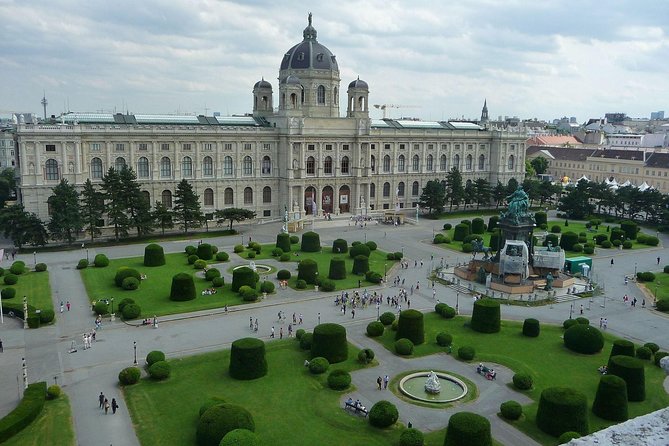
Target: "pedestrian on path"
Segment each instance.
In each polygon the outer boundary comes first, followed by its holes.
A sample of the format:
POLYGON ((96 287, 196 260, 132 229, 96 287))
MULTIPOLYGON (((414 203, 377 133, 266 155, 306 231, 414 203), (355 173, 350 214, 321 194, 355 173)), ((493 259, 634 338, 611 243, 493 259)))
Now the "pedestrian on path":
POLYGON ((60 303, 60 313, 63 313, 64 311, 64 303, 62 300, 60 303))
POLYGON ((4 349, 3 344, 1 338, 0 341, 0 353, 3 353, 4 351, 4 349))
POLYGON ((105 415, 108 414, 109 408, 110 408, 110 404, 108 400, 108 399, 105 398, 104 403, 104 407, 105 415))
POLYGON ((657 259, 657 265, 661 264, 660 263, 661 258, 658 256, 657 259))
POLYGON ((378 376, 377 380, 378 390, 382 390, 382 386, 383 380, 381 376, 378 376))
POLYGON ((113 398, 111 403, 112 413, 115 414, 118 407, 119 407, 115 398, 113 398))
POLYGON ((253 323, 253 318, 251 317, 249 317, 250 328, 252 331, 254 326, 253 323))
POLYGON ((283 327, 280 327, 280 334, 279 332, 280 336, 280 339, 283 339, 283 327))
POLYGON ((583 315, 584 309, 583 304, 581 304, 580 307, 580 314, 583 315))
POLYGON ((383 388, 386 389, 387 389, 389 381, 389 376, 387 375, 385 375, 383 381, 383 388))
POLYGON ((614 264, 614 260, 613 257, 610 261, 611 268, 614 264))
POLYGON ((301 312, 299 315, 299 323, 300 325, 303 324, 303 315, 301 312))
POLYGON ((99 407, 102 409, 105 401, 106 400, 104 395, 103 392, 100 392, 99 399, 99 407))
POLYGON ((271 333, 270 338, 274 338, 275 336, 275 329, 273 325, 271 328, 271 333))
POLYGON ((355 309, 353 309, 351 310, 352 318, 353 320, 355 317, 355 309))
POLYGON ((68 300, 66 304, 67 310, 69 313, 71 306, 70 301, 68 300))

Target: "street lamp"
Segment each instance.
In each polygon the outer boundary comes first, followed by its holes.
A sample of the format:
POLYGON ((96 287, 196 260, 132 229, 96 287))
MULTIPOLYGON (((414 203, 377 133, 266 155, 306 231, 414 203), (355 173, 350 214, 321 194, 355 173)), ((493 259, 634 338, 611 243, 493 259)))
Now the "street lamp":
POLYGON ((380 303, 377 302, 376 306, 377 312, 377 321, 380 320, 380 303))
POLYGON ((387 263, 384 262, 384 281, 387 281, 387 263))
POLYGON ((90 262, 89 257, 89 250, 90 249, 86 248, 87 262, 90 262))
POLYGON ((456 292, 456 304, 455 311, 456 309, 456 314, 459 314, 459 292, 456 292))
POLYGON ((33 252, 34 260, 34 261, 35 266, 37 262, 36 261, 36 251, 33 252))
POLYGON ((114 314, 114 297, 111 297, 111 314, 114 314))
POLYGON ((637 274, 637 262, 635 262, 634 267, 634 280, 636 280, 637 274))
POLYGON ((134 357, 134 365, 136 366, 138 364, 137 361, 137 342, 135 341, 133 341, 134 357))
POLYGON ((571 302, 570 307, 569 319, 572 319, 573 311, 573 302, 572 304, 571 302))
POLYGON ((318 323, 320 326, 321 320, 321 314, 319 311, 318 316, 318 323))

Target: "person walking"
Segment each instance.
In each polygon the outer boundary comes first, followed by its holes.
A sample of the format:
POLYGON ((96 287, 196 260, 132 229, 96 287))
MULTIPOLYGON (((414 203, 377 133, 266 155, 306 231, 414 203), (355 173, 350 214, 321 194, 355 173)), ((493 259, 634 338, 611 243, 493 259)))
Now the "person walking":
POLYGON ((111 404, 112 413, 115 414, 118 407, 119 407, 115 398, 113 398, 111 404))
POLYGON ((381 376, 378 376, 377 381, 378 390, 382 390, 382 386, 383 380, 381 376))
POLYGON ((60 313, 62 314, 64 311, 64 303, 62 300, 60 303, 60 313))
POLYGON ((105 400, 106 400, 104 395, 103 392, 100 392, 99 399, 99 408, 103 408, 105 400))
POLYGON ((389 376, 387 375, 385 375, 383 381, 383 388, 386 389, 387 389, 389 381, 389 376))
POLYGON ((661 264, 660 263, 661 258, 658 256, 657 259, 657 265, 661 264))
POLYGON ((614 264, 614 260, 613 257, 610 261, 611 268, 614 264))
POLYGON ((254 330, 253 329, 254 325, 253 323, 253 319, 251 316, 249 319, 250 325, 250 329, 254 330))
POLYGON ((271 333, 270 338, 274 338, 275 336, 275 329, 273 325, 271 328, 271 333))
POLYGON ((0 340, 0 353, 3 353, 4 351, 3 343, 1 339, 0 340))
POLYGON ((69 299, 66 303, 67 311, 69 312, 71 308, 71 305, 69 299))
POLYGON ((108 414, 109 408, 110 408, 110 404, 108 400, 108 399, 105 398, 104 403, 104 407, 105 415, 108 414))
POLYGON ((279 332, 280 336, 280 339, 283 339, 283 327, 280 327, 280 334, 279 332))
POLYGON ((353 320, 355 317, 355 309, 353 309, 351 310, 352 318, 353 320))

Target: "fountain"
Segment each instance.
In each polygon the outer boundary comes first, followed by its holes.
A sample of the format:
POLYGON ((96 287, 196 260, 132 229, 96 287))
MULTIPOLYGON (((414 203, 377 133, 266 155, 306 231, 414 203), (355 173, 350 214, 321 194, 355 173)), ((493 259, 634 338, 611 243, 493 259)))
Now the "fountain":
POLYGON ((421 402, 438 403, 446 403, 455 401, 464 397, 468 391, 467 385, 461 380, 447 373, 430 371, 432 372, 423 372, 411 373, 400 380, 399 386, 400 390, 404 395, 421 402))
POLYGON ((425 391, 432 394, 436 394, 440 393, 441 389, 441 385, 439 381, 438 376, 432 370, 428 375, 428 377, 425 383, 425 391))

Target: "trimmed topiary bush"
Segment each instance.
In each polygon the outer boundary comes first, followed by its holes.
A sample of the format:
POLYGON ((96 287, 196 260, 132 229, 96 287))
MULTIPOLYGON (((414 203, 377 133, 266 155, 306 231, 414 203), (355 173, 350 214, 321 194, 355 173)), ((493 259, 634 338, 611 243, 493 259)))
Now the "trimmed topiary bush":
POLYGON ((213 251, 212 247, 213 246, 208 243, 200 243, 197 247, 197 249, 196 253, 199 258, 205 260, 210 260, 212 259, 214 254, 213 251))
POLYGON ((358 354, 358 361, 363 364, 368 364, 372 362, 375 356, 373 350, 366 348, 367 349, 362 349, 358 354))
POLYGON ((185 273, 179 273, 173 276, 172 281, 170 295, 170 300, 177 301, 186 301, 195 299, 196 295, 194 280, 192 275, 185 273))
POLYGON ((445 332, 441 332, 437 334, 436 339, 437 344, 442 347, 446 347, 452 345, 453 338, 451 334, 445 332))
POLYGON ((643 363, 639 359, 628 356, 620 355, 610 358, 608 368, 608 374, 617 376, 621 378, 626 382, 627 388, 627 397, 628 401, 645 401, 645 371, 643 363))
POLYGON ((139 305, 135 303, 131 303, 124 306, 121 312, 122 316, 124 320, 130 320, 138 318, 141 314, 141 309, 139 305))
POLYGON ((318 233, 312 231, 308 231, 302 235, 301 251, 306 252, 320 252, 321 248, 320 237, 318 233))
POLYGON ((380 315, 379 321, 385 326, 391 325, 395 319, 396 318, 394 313, 390 312, 385 312, 380 315))
MULTIPOLYGON (((47 269, 47 265, 44 263, 37 263, 35 266, 35 271, 38 272, 45 272, 47 269)), ((0 276, 2 275, 1 273, 0 276)))
POLYGON ((147 267, 152 267, 165 265, 165 258, 164 251, 162 246, 157 244, 150 244, 145 247, 144 258, 143 264, 147 267))
POLYGON ((669 356, 669 352, 659 351, 655 353, 653 357, 653 361, 657 367, 660 367, 660 363, 661 359, 667 356, 669 356))
POLYGON ((239 254, 245 251, 245 247, 241 244, 240 244, 233 246, 233 252, 237 254, 239 254))
POLYGON ((563 329, 567 330, 569 328, 573 326, 578 324, 578 321, 574 319, 568 319, 564 321, 562 325, 563 325, 563 329))
POLYGON ((376 242, 372 241, 368 241, 364 244, 371 250, 369 251, 373 251, 376 250, 378 246, 376 242))
POLYGON ((171 370, 170 364, 165 361, 158 361, 149 366, 148 370, 149 376, 153 379, 158 380, 162 380, 166 379, 170 376, 171 370))
POLYGON ((328 375, 327 382, 329 387, 334 390, 344 390, 350 387, 351 381, 351 377, 350 373, 344 370, 338 369, 333 371, 328 375))
POLYGON ((276 242, 275 246, 280 249, 284 252, 290 252, 291 250, 290 236, 286 233, 279 233, 276 238, 276 242))
POLYGON ((396 339, 406 338, 410 340, 415 346, 424 343, 424 325, 423 314, 416 310, 409 309, 401 312, 399 317, 397 334, 396 335, 396 339))
POLYGON ((397 422, 399 415, 398 411, 394 404, 390 403, 389 401, 381 400, 374 404, 370 410, 368 416, 370 424, 375 427, 384 428, 391 426, 397 422))
POLYGON ((305 280, 299 279, 296 281, 295 288, 298 289, 305 289, 307 288, 307 284, 305 280))
POLYGON ((382 335, 384 331, 385 327, 384 326, 381 322, 377 321, 373 321, 368 324, 366 330, 368 336, 373 337, 377 337, 382 335))
POLYGON ((463 360, 466 361, 471 361, 475 356, 475 349, 472 347, 468 346, 464 346, 459 348, 457 352, 458 356, 458 358, 463 360))
POLYGON ((536 416, 536 424, 543 431, 556 437, 567 431, 574 431, 584 435, 588 435, 588 430, 587 399, 585 395, 575 389, 564 387, 551 387, 542 391, 536 416))
POLYGON ((538 337, 540 333, 540 324, 538 320, 533 318, 529 318, 524 320, 522 332, 524 336, 531 337, 538 337))
POLYGON ((656 308, 658 311, 665 312, 669 312, 669 298, 663 298, 665 299, 661 299, 657 300, 656 304, 656 308))
POLYGON ((447 231, 451 229, 452 229, 452 224, 448 223, 446 223, 443 225, 443 229, 447 231))
POLYGON ((551 228, 551 233, 557 234, 561 233, 561 227, 558 225, 553 225, 551 228))
POLYGON ((339 238, 341 239, 336 239, 333 241, 332 250, 333 253, 344 253, 348 252, 348 245, 347 240, 339 238))
POLYGON ((217 252, 216 256, 215 256, 217 261, 225 262, 229 260, 229 254, 225 252, 219 252, 221 251, 217 252))
POLYGON ((612 243, 617 240, 621 243, 624 241, 626 236, 624 231, 622 229, 618 228, 613 228, 610 232, 609 240, 612 243))
POLYGON ((52 323, 55 318, 55 314, 54 310, 50 309, 42 309, 39 315, 40 323, 42 325, 52 323))
POLYGON ((245 429, 252 432, 255 432, 255 424, 252 415, 244 408, 237 405, 226 403, 212 406, 203 413, 198 422, 196 433, 196 437, 198 446, 220 446, 222 439, 230 432, 239 429, 245 429))
POLYGON ((165 354, 161 351, 151 351, 146 357, 146 362, 148 366, 150 366, 157 362, 166 360, 165 354))
POLYGON ((474 305, 470 327, 475 331, 483 333, 495 333, 500 331, 500 305, 498 301, 488 298, 484 298, 476 301, 474 305))
POLYGON ((499 216, 495 215, 490 217, 488 222, 487 229, 488 232, 493 232, 496 228, 497 230, 499 220, 499 216))
POLYGON ((320 357, 316 357, 309 361, 309 366, 308 366, 310 373, 315 374, 321 374, 325 373, 328 369, 330 364, 326 358, 320 357))
POLYGON ((635 356, 635 348, 634 343, 628 340, 624 339, 616 339, 613 343, 609 359, 614 356, 623 355, 633 357, 635 356))
POLYGON ((648 348, 654 355, 658 350, 659 352, 659 348, 658 344, 650 342, 644 344, 644 347, 648 348))
POLYGON ((651 282, 655 281, 655 274, 651 272, 638 272, 637 275, 637 280, 641 282, 651 282))
POLYGON ((199 258, 197 255, 193 254, 194 255, 190 255, 187 257, 187 261, 189 265, 193 265, 199 258))
POLYGON ((189 256, 196 254, 197 250, 197 249, 195 246, 189 245, 185 247, 185 253, 188 257, 189 256))
POLYGON ((242 286, 248 286, 253 289, 257 288, 256 287, 256 277, 252 269, 248 267, 241 267, 233 270, 233 277, 231 287, 232 292, 238 292, 242 286))
POLYGON ((122 288, 125 290, 135 290, 139 288, 140 283, 139 279, 138 281, 135 277, 127 277, 123 280, 122 284, 122 288))
POLYGON ((593 413, 601 418, 612 421, 624 421, 628 419, 627 387, 625 381, 620 377, 613 375, 603 375, 600 380, 599 384, 592 408, 593 413))
POLYGON ((271 255, 274 257, 279 257, 285 252, 280 248, 274 248, 273 250, 272 248, 271 255))
POLYGON ((567 431, 558 437, 558 444, 565 444, 569 442, 573 439, 576 439, 581 437, 581 436, 578 432, 568 431, 567 431))
POLYGON ((136 384, 139 380, 141 376, 141 372, 139 368, 135 367, 127 367, 119 372, 118 378, 121 385, 131 385, 136 384))
POLYGON ((656 246, 659 244, 659 240, 658 237, 654 236, 647 236, 644 240, 644 244, 648 246, 656 246))
POLYGON ((199 416, 201 416, 210 408, 214 406, 219 405, 226 403, 226 402, 223 398, 217 397, 212 397, 200 406, 199 412, 199 416))
POLYGON ((221 271, 216 268, 209 268, 205 273, 205 279, 211 282, 214 278, 222 276, 221 275, 221 271))
POLYGON ((256 252, 254 251, 249 251, 247 254, 247 258, 250 259, 254 259, 256 256, 256 252))
POLYGON ((16 295, 16 289, 12 287, 6 287, 0 291, 0 298, 4 300, 14 298, 16 295))
POLYGON ((516 401, 511 400, 504 402, 500 406, 500 412, 503 418, 510 420, 518 420, 522 415, 522 406, 516 401))
POLYGON ((402 338, 397 340, 394 344, 395 352, 400 355, 407 356, 413 353, 414 344, 410 339, 402 338))
POLYGON ((338 363, 348 359, 348 345, 346 335, 346 330, 342 325, 331 323, 325 323, 315 326, 313 333, 313 339, 311 347, 311 357, 324 357, 331 363, 338 363))
POLYGON ((260 290, 261 294, 263 292, 269 294, 273 293, 275 289, 275 286, 273 282, 267 281, 263 281, 260 286, 260 290))
POLYGON ((441 244, 446 243, 446 236, 443 234, 439 233, 435 235, 433 240, 433 244, 441 244))
POLYGON ((223 277, 214 277, 212 280, 212 286, 216 288, 220 288, 220 287, 224 286, 225 282, 223 277))
POLYGON ((456 241, 463 241, 465 237, 469 235, 470 233, 470 226, 462 223, 456 225, 454 229, 453 240, 456 241))
POLYGON ((238 292, 242 299, 247 302, 252 302, 257 300, 258 298, 258 293, 255 289, 250 287, 246 285, 243 285, 238 291, 238 292))
POLYGON ((330 261, 329 271, 328 278, 335 280, 340 280, 346 278, 345 260, 341 258, 332 258, 330 261))
POLYGON ((370 270, 365 273, 365 279, 370 282, 377 284, 382 282, 383 276, 379 273, 370 270))
POLYGON ((25 262, 21 261, 16 261, 9 267, 9 273, 17 275, 21 275, 27 272, 26 265, 25 267, 25 262))
POLYGON ((363 255, 359 255, 354 258, 352 270, 352 273, 358 275, 363 275, 369 271, 369 258, 363 255))
POLYGON ((471 253, 473 250, 473 245, 470 243, 463 243, 462 246, 461 251, 465 253, 471 253))
POLYGON ((412 428, 408 428, 401 433, 400 437, 399 446, 424 446, 424 436, 422 432, 416 429, 412 428))
POLYGON ((60 386, 56 385, 52 385, 47 388, 46 394, 46 398, 49 400, 54 400, 60 397, 60 396, 62 392, 60 386))
POLYGON ((628 220, 620 222, 620 228, 624 233, 626 239, 634 240, 637 238, 637 234, 639 229, 637 223, 628 220))
POLYGON ((290 237, 290 241, 291 245, 294 245, 299 243, 300 241, 299 237, 295 235, 291 236, 290 237))
POLYGON ((354 259, 358 256, 363 255, 361 256, 369 257, 371 253, 370 249, 367 245, 363 244, 358 244, 356 245, 351 247, 349 251, 349 256, 354 259))
POLYGON ((469 412, 459 412, 452 415, 449 419, 444 446, 492 446, 492 439, 490 422, 484 416, 469 412))
POLYGON ((593 326, 580 324, 577 324, 567 329, 564 334, 564 343, 567 348, 578 353, 589 354, 593 354, 599 352, 603 348, 604 340, 601 332, 593 326))
POLYGON ((126 305, 133 304, 135 303, 134 299, 130 298, 125 298, 121 300, 118 305, 118 311, 121 312, 126 305))
POLYGON ((94 313, 98 315, 104 315, 109 313, 109 305, 104 301, 97 301, 94 306, 93 309, 94 313))
POLYGON ((262 446, 262 442, 259 437, 255 433, 250 431, 246 429, 234 429, 226 434, 221 441, 219 446, 262 446))
POLYGON ((530 390, 533 385, 533 381, 532 377, 528 374, 524 373, 517 373, 513 376, 512 380, 515 387, 520 390, 530 390))
POLYGON ((540 211, 534 213, 535 221, 536 225, 539 226, 542 224, 547 224, 547 216, 546 212, 540 211))
POLYGON ((561 237, 559 246, 566 251, 572 251, 574 245, 578 243, 578 235, 571 231, 563 233, 561 237))
POLYGON ((124 267, 120 267, 117 271, 114 279, 116 286, 121 287, 125 278, 129 277, 133 277, 140 281, 141 277, 140 272, 133 268, 124 267))
POLYGON ((601 247, 605 249, 609 249, 613 246, 611 242, 609 240, 605 240, 601 243, 601 247))
POLYGON ((471 233, 474 234, 484 234, 486 229, 484 220, 481 218, 477 218, 472 219, 471 233))
POLYGON ((288 253, 283 253, 279 258, 280 261, 282 262, 286 262, 291 260, 291 255, 288 253))
POLYGON ((629 240, 626 240, 622 243, 623 249, 631 249, 633 246, 633 242, 629 240))
POLYGON ((308 284, 315 284, 318 274, 318 265, 316 261, 312 259, 304 259, 298 263, 298 280, 304 280, 308 284))
POLYGON ((588 319, 584 317, 578 317, 575 319, 578 324, 587 325, 591 324, 590 323, 589 319, 588 319))
POLYGON ((278 280, 289 280, 291 277, 291 272, 287 270, 280 270, 277 272, 277 276, 276 276, 278 280))
POLYGON ((268 365, 265 355, 265 344, 262 340, 255 338, 244 338, 233 341, 230 354, 229 373, 231 377, 240 380, 251 380, 259 378, 266 375, 268 370, 268 365))

